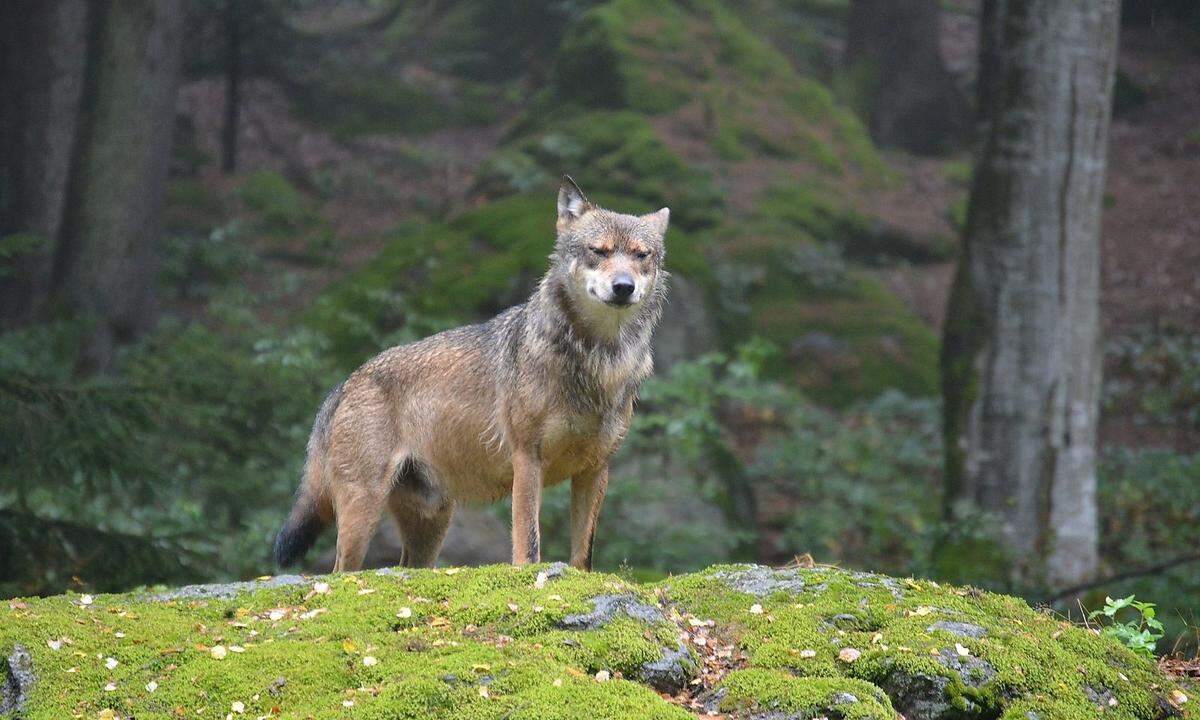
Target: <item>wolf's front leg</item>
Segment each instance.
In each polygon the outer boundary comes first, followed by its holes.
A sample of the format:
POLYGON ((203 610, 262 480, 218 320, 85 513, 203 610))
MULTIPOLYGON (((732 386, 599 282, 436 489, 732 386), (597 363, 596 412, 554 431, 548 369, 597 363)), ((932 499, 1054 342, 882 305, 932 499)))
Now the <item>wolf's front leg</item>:
POLYGON ((512 564, 518 565, 540 562, 540 542, 539 515, 542 486, 542 472, 539 459, 534 452, 518 450, 514 453, 512 461, 514 474, 512 498, 512 564))
POLYGON ((572 478, 571 491, 571 566, 585 570, 591 570, 595 527, 608 482, 608 466, 605 464, 597 468, 578 474, 572 478))

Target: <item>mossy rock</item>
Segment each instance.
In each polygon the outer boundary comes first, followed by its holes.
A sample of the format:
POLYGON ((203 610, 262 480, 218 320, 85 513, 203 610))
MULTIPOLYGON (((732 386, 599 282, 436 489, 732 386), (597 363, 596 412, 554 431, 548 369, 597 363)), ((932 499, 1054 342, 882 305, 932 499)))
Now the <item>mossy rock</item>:
POLYGON ((715 297, 722 299, 720 321, 727 340, 734 342, 758 335, 783 350, 767 368, 772 375, 790 380, 820 402, 841 406, 896 388, 912 396, 935 395, 938 381, 938 343, 936 333, 866 271, 847 260, 838 245, 816 241, 803 230, 751 223, 710 241, 723 255, 715 297))
POLYGON ((552 198, 562 169, 567 168, 592 200, 617 199, 612 208, 624 212, 654 210, 666 206, 672 208, 672 226, 692 230, 714 226, 721 219, 723 199, 710 173, 687 164, 661 141, 652 125, 644 116, 628 111, 592 111, 564 119, 538 122, 487 162, 478 183, 481 190, 492 196, 539 191, 552 198))
POLYGON ((830 569, 776 571, 756 566, 724 566, 651 584, 637 584, 609 575, 552 566, 377 571, 310 578, 287 576, 265 581, 97 596, 68 596, 10 601, 0 611, 0 651, 9 658, 0 707, 20 718, 238 717, 327 718, 688 718, 698 704, 739 717, 784 718, 834 717, 891 719, 899 712, 910 718, 1135 718, 1196 717, 1154 665, 1113 642, 1004 596, 921 581, 830 569), (695 682, 698 660, 721 645, 735 650, 716 674, 695 682))
POLYGON ((850 205, 832 189, 819 183, 804 184, 790 183, 777 185, 767 189, 754 208, 752 222, 775 227, 780 235, 794 236, 798 233, 807 238, 839 248, 846 258, 866 266, 890 266, 900 263, 920 264, 945 261, 952 258, 956 249, 955 244, 945 236, 913 236, 878 219, 865 216, 850 205))
POLYGON ((820 81, 798 74, 789 59, 743 21, 744 8, 719 0, 672 1, 610 0, 591 8, 567 28, 552 72, 552 88, 538 99, 536 115, 544 116, 572 108, 626 109, 648 115, 666 113, 697 102, 704 127, 699 128, 718 156, 730 160, 744 160, 757 155, 807 161, 820 170, 840 175, 850 166, 871 175, 886 176, 886 169, 860 120, 820 81))

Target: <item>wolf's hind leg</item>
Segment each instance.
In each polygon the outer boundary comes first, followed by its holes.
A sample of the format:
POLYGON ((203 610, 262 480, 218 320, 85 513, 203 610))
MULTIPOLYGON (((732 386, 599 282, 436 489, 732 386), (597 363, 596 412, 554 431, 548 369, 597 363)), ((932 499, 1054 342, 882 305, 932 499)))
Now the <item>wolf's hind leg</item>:
POLYGON ((343 572, 360 570, 370 542, 381 518, 385 499, 371 487, 357 486, 343 489, 336 501, 337 525, 337 536, 334 572, 343 572))
POLYGON ((441 547, 453 513, 454 503, 445 494, 430 467, 422 461, 409 456, 402 459, 397 468, 392 488, 388 500, 389 508, 396 520, 403 543, 401 564, 407 567, 433 567, 441 547))
POLYGON ((391 511, 396 519, 404 545, 401 564, 406 567, 433 567, 436 561, 453 515, 454 505, 452 501, 446 501, 434 508, 424 508, 402 493, 393 493, 389 502, 391 511))

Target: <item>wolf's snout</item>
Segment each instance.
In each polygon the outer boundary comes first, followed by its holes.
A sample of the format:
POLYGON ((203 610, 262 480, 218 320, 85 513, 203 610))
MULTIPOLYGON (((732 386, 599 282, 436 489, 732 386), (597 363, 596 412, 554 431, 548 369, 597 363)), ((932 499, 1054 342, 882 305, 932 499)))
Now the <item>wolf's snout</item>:
POLYGON ((635 289, 635 285, 630 275, 623 273, 616 276, 612 283, 612 292, 615 300, 622 302, 628 302, 635 289))

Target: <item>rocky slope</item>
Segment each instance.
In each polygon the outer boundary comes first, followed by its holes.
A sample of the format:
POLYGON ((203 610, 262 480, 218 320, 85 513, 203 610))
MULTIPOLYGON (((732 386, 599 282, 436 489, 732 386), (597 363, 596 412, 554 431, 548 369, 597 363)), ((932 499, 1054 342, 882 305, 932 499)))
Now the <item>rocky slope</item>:
POLYGON ((1148 662, 1105 638, 1035 610, 1014 598, 933 583, 825 568, 777 570, 756 566, 721 566, 647 586, 554 564, 522 568, 495 566, 474 569, 390 570, 317 577, 283 576, 253 582, 101 596, 72 595, 10 602, 0 610, 0 648, 8 657, 0 713, 22 718, 273 717, 320 718, 684 718, 702 715, 735 718, 978 718, 1033 719, 1197 717, 1186 694, 1148 662))

